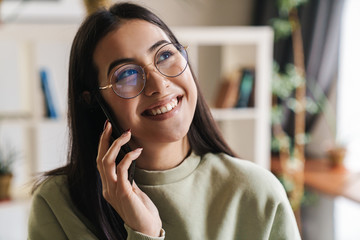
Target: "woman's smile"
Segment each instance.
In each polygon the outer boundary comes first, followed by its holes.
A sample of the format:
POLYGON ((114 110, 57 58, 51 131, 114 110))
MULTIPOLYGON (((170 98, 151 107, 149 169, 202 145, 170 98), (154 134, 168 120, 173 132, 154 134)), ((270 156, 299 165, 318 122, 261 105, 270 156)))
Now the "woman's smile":
POLYGON ((155 120, 165 120, 172 117, 179 112, 179 109, 181 104, 181 100, 183 96, 178 96, 171 98, 166 99, 168 100, 163 100, 156 103, 151 106, 141 114, 144 116, 150 119, 155 120))

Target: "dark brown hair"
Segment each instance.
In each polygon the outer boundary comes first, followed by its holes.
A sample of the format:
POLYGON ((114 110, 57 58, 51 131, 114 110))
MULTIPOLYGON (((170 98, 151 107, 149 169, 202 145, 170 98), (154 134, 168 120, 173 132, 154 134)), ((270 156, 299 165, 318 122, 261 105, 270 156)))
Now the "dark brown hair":
MULTIPOLYGON (((123 221, 113 208, 104 199, 102 195, 101 180, 96 165, 97 150, 99 139, 106 119, 93 95, 88 99, 84 99, 83 94, 86 90, 95 95, 98 88, 97 69, 93 59, 94 50, 99 41, 112 31, 120 27, 124 20, 133 19, 141 19, 156 25, 164 31, 172 42, 178 43, 177 39, 167 26, 158 17, 148 10, 135 4, 125 3, 114 4, 109 10, 101 10, 87 17, 80 27, 74 39, 70 56, 68 102, 68 121, 70 137, 68 164, 64 167, 54 170, 46 174, 47 176, 63 174, 67 176, 71 198, 75 205, 91 224, 93 232, 101 239, 126 239, 127 234, 123 225, 123 221)), ((198 96, 196 108, 193 120, 188 133, 188 137, 192 151, 200 155, 210 152, 217 153, 222 152, 234 156, 234 154, 223 139, 195 80, 198 91, 198 96)))

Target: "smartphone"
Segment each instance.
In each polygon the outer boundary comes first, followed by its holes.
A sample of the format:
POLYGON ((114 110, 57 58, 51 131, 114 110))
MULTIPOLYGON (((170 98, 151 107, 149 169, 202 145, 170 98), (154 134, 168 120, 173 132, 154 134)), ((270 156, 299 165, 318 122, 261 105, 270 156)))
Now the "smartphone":
MULTIPOLYGON (((121 136, 124 131, 118 126, 115 120, 114 116, 112 112, 104 100, 99 94, 95 94, 96 98, 97 101, 100 106, 106 117, 110 122, 112 126, 112 136, 114 140, 121 136)), ((128 179, 131 184, 133 183, 136 162, 137 161, 133 160, 128 170, 128 179)), ((129 146, 127 142, 126 144, 122 146, 120 151, 124 151, 124 155, 132 150, 129 146)), ((116 164, 118 164, 122 159, 122 157, 120 153, 119 153, 116 159, 116 164)))

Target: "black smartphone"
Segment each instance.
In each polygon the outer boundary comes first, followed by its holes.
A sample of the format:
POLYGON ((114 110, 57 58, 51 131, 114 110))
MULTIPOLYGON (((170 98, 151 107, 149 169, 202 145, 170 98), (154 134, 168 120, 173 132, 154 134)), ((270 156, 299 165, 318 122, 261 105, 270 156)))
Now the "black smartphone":
MULTIPOLYGON (((96 98, 97 101, 100 106, 106 117, 110 122, 112 126, 112 136, 114 140, 121 136, 124 131, 118 126, 115 120, 114 116, 112 112, 104 100, 99 94, 95 94, 96 98)), ((128 179, 132 185, 133 182, 135 170, 136 161, 134 160, 133 160, 129 168, 128 173, 128 179)), ((123 151, 124 155, 129 152, 131 151, 131 149, 128 144, 128 143, 122 146, 120 151, 123 151)), ((116 164, 118 164, 122 159, 121 153, 120 155, 119 153, 116 159, 116 164)))

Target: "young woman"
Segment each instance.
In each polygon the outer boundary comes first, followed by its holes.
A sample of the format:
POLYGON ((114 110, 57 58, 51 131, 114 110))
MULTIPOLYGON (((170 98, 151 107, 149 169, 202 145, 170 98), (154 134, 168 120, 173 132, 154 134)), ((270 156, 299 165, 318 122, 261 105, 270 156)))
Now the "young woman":
POLYGON ((136 5, 125 3, 113 5, 109 10, 102 10, 88 17, 81 26, 75 37, 71 51, 69 77, 69 108, 68 121, 70 129, 70 145, 69 160, 66 166, 47 173, 44 181, 36 186, 29 222, 29 239, 243 239, 300 239, 295 219, 282 186, 272 174, 250 162, 237 159, 222 138, 200 92, 189 64, 186 52, 166 25, 156 16, 148 10, 136 5), (116 127, 127 129, 121 136, 111 137, 116 127), (108 121, 100 104, 113 115, 112 122, 108 121), (132 164, 136 160, 135 179, 131 180, 132 164), (126 154, 127 145, 133 150, 126 154), (121 161, 117 161, 118 153, 121 161))

